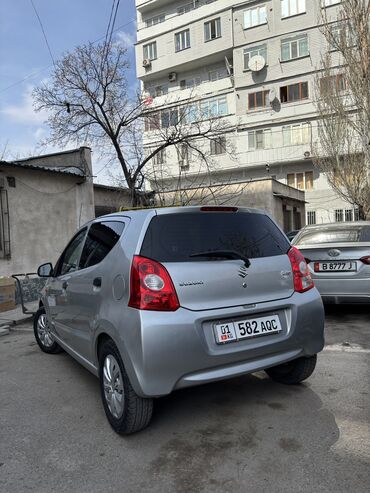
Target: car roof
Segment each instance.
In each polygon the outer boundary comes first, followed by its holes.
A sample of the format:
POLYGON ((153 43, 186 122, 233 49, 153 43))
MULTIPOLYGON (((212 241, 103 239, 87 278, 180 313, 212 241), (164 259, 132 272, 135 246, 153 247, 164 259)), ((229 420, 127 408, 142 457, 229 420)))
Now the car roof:
POLYGON ((329 227, 338 228, 344 228, 360 226, 370 226, 370 221, 355 221, 353 222, 341 222, 327 223, 311 225, 308 225, 303 228, 305 231, 309 230, 325 228, 329 227))

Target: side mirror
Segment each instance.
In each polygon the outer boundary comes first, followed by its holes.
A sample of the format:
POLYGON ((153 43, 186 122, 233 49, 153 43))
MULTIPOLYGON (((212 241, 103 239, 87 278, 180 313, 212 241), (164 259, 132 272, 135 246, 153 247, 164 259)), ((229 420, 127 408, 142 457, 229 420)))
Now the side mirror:
POLYGON ((51 263, 50 262, 48 263, 43 264, 38 268, 37 272, 38 276, 43 278, 47 278, 52 276, 53 274, 53 267, 51 263))

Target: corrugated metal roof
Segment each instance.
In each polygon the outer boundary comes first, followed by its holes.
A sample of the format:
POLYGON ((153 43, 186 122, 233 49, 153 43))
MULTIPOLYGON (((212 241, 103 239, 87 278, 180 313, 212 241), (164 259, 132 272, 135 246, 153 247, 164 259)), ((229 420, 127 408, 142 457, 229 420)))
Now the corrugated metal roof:
POLYGON ((62 174, 70 174, 76 176, 80 176, 84 177, 85 173, 82 169, 73 166, 59 167, 44 166, 36 165, 26 164, 22 161, 14 161, 10 162, 0 161, 0 166, 13 167, 18 167, 26 169, 36 170, 62 174))

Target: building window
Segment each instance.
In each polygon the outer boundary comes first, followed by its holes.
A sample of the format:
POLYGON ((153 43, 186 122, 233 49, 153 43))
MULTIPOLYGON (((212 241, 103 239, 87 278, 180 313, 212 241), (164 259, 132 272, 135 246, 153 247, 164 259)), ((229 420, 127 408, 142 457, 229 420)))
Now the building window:
POLYGON ((163 128, 167 128, 178 125, 179 120, 179 113, 177 108, 168 110, 161 112, 161 127, 163 128))
POLYGON ((195 87, 200 85, 201 83, 201 78, 199 77, 194 77, 196 78, 186 79, 180 80, 180 89, 183 90, 188 89, 192 89, 195 87))
POLYGON ((159 96, 167 95, 168 93, 168 85, 166 84, 160 84, 162 85, 152 86, 146 87, 145 91, 146 90, 152 98, 161 97, 159 96))
POLYGON ((258 130, 248 132, 248 150, 259 149, 266 149, 271 148, 271 135, 272 137, 271 129, 264 129, 258 130))
POLYGON ((156 153, 153 157, 152 160, 154 165, 161 165, 165 164, 166 160, 166 154, 165 149, 162 149, 156 153))
POLYGON ((189 164, 192 159, 191 149, 187 143, 182 143, 178 146, 177 151, 178 155, 178 159, 180 170, 184 171, 189 169, 189 164))
POLYGON ((295 59, 309 55, 308 39, 307 34, 297 36, 293 37, 284 39, 281 42, 281 61, 286 61, 295 59))
POLYGON ((307 225, 315 225, 316 223, 316 211, 307 211, 307 225))
POLYGON ((343 92, 347 89, 347 85, 346 80, 344 74, 339 74, 335 75, 320 78, 320 93, 322 96, 335 94, 339 92, 343 92))
POLYGON ((352 222, 353 220, 353 210, 351 209, 346 209, 345 212, 345 221, 348 222, 352 222))
POLYGON ((194 0, 190 3, 188 3, 181 6, 177 8, 177 14, 180 15, 184 14, 193 10, 194 10, 199 7, 199 0, 194 0))
POLYGON ((313 188, 313 171, 309 171, 307 172, 297 173, 293 173, 287 174, 287 184, 288 186, 302 190, 312 190, 313 188))
POLYGON ((219 18, 209 21, 204 24, 204 34, 205 40, 206 42, 221 37, 221 20, 222 19, 219 18))
POLYGON ((166 17, 165 14, 161 14, 147 19, 145 21, 146 27, 150 27, 164 22, 166 17))
POLYGON ((269 91, 261 91, 257 92, 248 94, 248 108, 249 110, 253 110, 259 108, 265 108, 269 106, 269 102, 268 97, 269 91))
POLYGON ((210 141, 210 149, 211 155, 216 155, 225 154, 226 152, 226 137, 220 137, 210 141))
POLYGON ((281 0, 281 17, 284 18, 307 12, 306 11, 306 1, 304 0, 281 0))
POLYGON ((254 47, 244 49, 244 69, 247 70, 249 69, 248 65, 249 61, 252 57, 257 55, 261 56, 265 59, 266 65, 267 63, 267 46, 268 45, 264 44, 263 45, 259 45, 254 47))
POLYGON ((308 97, 308 82, 300 82, 298 83, 280 87, 280 99, 282 103, 288 102, 292 102, 307 99, 308 97))
POLYGON ((259 25, 268 23, 267 22, 267 10, 265 5, 261 5, 263 6, 257 6, 253 8, 249 9, 244 12, 244 29, 246 29, 259 25))
POLYGON ((228 75, 226 68, 218 68, 220 69, 211 70, 208 75, 209 77, 209 81, 214 81, 222 79, 227 77, 228 75))
POLYGON ((183 121, 186 123, 193 123, 199 120, 199 106, 196 104, 189 104, 185 109, 183 113, 183 121))
POLYGON ((226 97, 222 97, 216 98, 206 100, 201 102, 200 107, 201 115, 203 119, 206 119, 214 117, 223 116, 228 113, 228 108, 227 101, 226 97))
POLYGON ((185 30, 175 34, 175 50, 176 52, 184 50, 190 48, 190 30, 188 29, 186 30, 185 30))
POLYGON ((152 131, 160 129, 160 114, 158 113, 150 113, 152 114, 146 116, 145 119, 145 131, 152 131))
POLYGON ((343 210, 341 209, 336 209, 335 212, 335 222, 343 222, 343 210))
POLYGON ((311 125, 308 123, 298 123, 300 124, 295 124, 283 126, 282 130, 283 134, 283 145, 285 146, 296 145, 307 144, 311 142, 311 125))
POLYGON ((154 60, 157 59, 157 44, 156 42, 152 42, 143 46, 143 55, 144 59, 154 60))

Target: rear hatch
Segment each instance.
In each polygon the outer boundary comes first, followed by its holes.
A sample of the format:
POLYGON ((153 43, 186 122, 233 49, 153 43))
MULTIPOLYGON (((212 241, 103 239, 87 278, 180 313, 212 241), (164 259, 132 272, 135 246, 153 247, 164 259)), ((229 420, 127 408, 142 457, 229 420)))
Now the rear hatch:
POLYGON ((151 220, 141 248, 140 255, 160 262, 166 267, 173 281, 181 306, 191 310, 207 310, 266 302, 290 297, 294 293, 291 264, 287 255, 290 245, 286 238, 269 217, 261 213, 231 208, 227 210, 220 210, 216 208, 202 208, 178 213, 161 213, 151 220))

